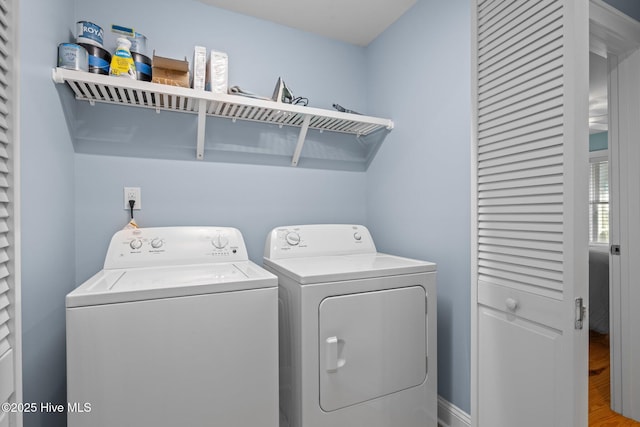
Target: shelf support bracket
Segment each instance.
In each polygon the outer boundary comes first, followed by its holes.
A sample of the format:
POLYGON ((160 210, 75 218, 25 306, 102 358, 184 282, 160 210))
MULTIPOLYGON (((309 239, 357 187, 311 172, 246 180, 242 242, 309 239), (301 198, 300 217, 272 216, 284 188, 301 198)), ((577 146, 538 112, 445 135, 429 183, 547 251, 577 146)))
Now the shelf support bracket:
POLYGON ((203 160, 204 156, 205 131, 206 117, 206 99, 200 99, 198 103, 198 114, 197 133, 197 137, 196 158, 199 160, 203 160))
POLYGON ((296 148, 294 152, 291 165, 296 167, 298 164, 302 149, 305 141, 309 126, 311 117, 312 116, 308 114, 304 116, 302 127, 301 127, 296 148))
POLYGON ((52 71, 52 78, 54 82, 58 84, 62 84, 65 82, 63 77, 60 74, 57 69, 58 68, 54 68, 52 71))

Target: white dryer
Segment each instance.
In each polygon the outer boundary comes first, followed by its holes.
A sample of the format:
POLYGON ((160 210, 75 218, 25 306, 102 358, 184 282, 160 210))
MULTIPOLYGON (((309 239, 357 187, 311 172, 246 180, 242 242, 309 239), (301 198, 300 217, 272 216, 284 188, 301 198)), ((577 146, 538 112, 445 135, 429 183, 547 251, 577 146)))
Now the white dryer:
POLYGON ((436 264, 378 253, 368 230, 362 225, 330 225, 279 226, 268 235, 265 247, 264 267, 278 276, 280 312, 280 388, 281 426, 300 427, 437 427, 437 417, 436 264))
POLYGON ((266 426, 278 426, 277 278, 249 260, 241 233, 237 229, 216 227, 168 227, 118 231, 112 238, 103 269, 66 296, 68 427, 85 427, 266 426))

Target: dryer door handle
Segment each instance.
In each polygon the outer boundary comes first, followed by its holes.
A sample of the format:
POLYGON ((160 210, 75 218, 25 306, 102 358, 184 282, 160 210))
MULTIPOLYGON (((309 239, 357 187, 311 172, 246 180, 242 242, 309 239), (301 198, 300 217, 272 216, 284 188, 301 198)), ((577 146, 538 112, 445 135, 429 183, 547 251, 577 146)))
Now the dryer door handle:
POLYGON ((337 372, 338 366, 338 339, 335 335, 326 339, 326 347, 325 345, 326 353, 326 371, 330 373, 337 372))

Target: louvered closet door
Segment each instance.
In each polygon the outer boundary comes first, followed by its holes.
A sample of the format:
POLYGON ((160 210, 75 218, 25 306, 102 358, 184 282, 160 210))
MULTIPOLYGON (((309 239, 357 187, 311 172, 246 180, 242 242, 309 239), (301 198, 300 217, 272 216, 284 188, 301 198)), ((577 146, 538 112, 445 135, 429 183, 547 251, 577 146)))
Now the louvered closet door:
MULTIPOLYGON (((0 0, 0 403, 16 402, 16 381, 20 376, 16 373, 18 353, 16 341, 19 333, 16 321, 19 317, 17 313, 16 300, 15 263, 15 234, 13 229, 15 225, 14 216, 15 208, 13 188, 15 184, 13 156, 15 152, 14 141, 14 103, 12 96, 14 92, 13 69, 14 30, 13 26, 14 18, 12 12, 13 2, 9 0, 0 0)), ((13 426, 18 425, 18 414, 0 410, 0 427, 13 426)))
POLYGON ((483 427, 578 427, 587 425, 587 330, 575 329, 576 297, 587 297, 587 184, 588 2, 579 0, 473 0, 472 46, 474 119, 473 128, 473 211, 472 372, 472 425, 483 427))

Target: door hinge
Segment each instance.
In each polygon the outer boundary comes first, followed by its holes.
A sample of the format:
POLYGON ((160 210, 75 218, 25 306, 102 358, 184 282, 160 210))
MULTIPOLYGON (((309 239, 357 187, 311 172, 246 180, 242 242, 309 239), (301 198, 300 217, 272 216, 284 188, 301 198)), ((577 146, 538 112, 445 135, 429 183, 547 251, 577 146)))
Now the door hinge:
POLYGON ((617 245, 615 244, 610 246, 610 253, 613 255, 620 255, 620 251, 621 251, 620 245, 617 245))
POLYGON ((575 299, 575 330, 579 330, 583 329, 583 325, 584 319, 586 312, 586 308, 583 304, 583 298, 581 297, 575 299))

